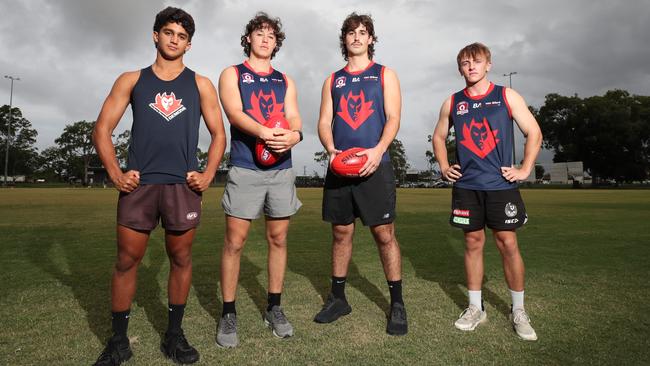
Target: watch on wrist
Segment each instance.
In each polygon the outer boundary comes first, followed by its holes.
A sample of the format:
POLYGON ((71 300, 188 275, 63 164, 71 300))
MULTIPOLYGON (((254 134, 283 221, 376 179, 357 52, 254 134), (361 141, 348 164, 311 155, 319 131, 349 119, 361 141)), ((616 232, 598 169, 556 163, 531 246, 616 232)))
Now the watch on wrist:
POLYGON ((299 142, 303 141, 303 134, 301 130, 293 130, 293 132, 298 132, 299 136, 299 142))

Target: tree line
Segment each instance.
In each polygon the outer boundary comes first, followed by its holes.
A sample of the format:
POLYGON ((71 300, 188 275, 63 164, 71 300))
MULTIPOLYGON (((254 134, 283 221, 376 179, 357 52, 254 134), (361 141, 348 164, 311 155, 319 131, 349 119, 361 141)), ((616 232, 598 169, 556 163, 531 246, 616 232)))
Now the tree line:
MULTIPOLYGON (((539 108, 530 107, 544 134, 543 147, 554 152, 553 162, 582 161, 585 169, 594 179, 613 180, 619 182, 647 180, 650 172, 650 96, 633 95, 623 90, 609 90, 604 95, 581 98, 577 95, 565 96, 554 93, 546 95, 544 104, 539 108)), ((11 118, 11 123, 8 174, 43 178, 52 181, 68 181, 73 179, 88 183, 89 169, 102 166, 94 148, 91 137, 94 121, 79 121, 66 125, 61 135, 55 139, 55 145, 39 151, 35 146, 38 133, 17 106, 9 110, 8 104, 0 107, 0 172, 4 172, 7 126, 11 118)), ((403 181, 409 166, 403 143, 396 138, 390 146, 391 160, 398 180, 403 181)), ((128 130, 114 137, 117 158, 121 166, 125 169, 130 135, 128 130)), ((315 154, 314 158, 325 170, 328 162, 327 152, 321 151, 315 154)), ((434 172, 435 156, 430 149, 425 154, 430 170, 434 172)), ((201 166, 205 165, 208 154, 199 150, 198 158, 201 166)), ((449 157, 453 159, 453 139, 450 135, 448 142, 449 157)), ((537 174, 543 173, 543 169, 536 168, 537 174)), ((227 155, 221 165, 227 165, 227 155)))
MULTIPOLYGON (((41 178, 49 181, 60 182, 79 181, 86 185, 90 183, 90 170, 97 168, 101 169, 102 165, 92 141, 92 132, 96 121, 78 121, 65 126, 61 135, 54 140, 55 146, 48 147, 39 152, 35 146, 38 133, 32 126, 30 121, 23 117, 21 110, 16 107, 11 110, 12 114, 8 169, 8 176, 24 175, 33 178, 41 178)), ((116 157, 121 168, 125 169, 127 164, 130 130, 126 130, 120 134, 113 136, 116 153, 116 157)), ((0 156, 2 163, 0 171, 4 172, 5 150, 7 134, 7 123, 9 119, 9 106, 0 107, 0 127, 3 132, 0 142, 2 149, 0 156)), ((199 163, 199 168, 203 169, 207 164, 207 153, 198 149, 197 156, 199 163)), ((222 160, 222 168, 228 163, 228 157, 227 153, 222 160)))

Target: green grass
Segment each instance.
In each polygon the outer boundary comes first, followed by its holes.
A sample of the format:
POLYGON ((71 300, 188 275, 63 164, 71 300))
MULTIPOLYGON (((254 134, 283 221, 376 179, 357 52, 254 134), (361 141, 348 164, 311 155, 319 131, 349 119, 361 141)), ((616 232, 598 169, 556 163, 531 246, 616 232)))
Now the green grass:
MULTIPOLYGON (((201 364, 263 365, 280 364, 530 364, 553 365, 580 364, 650 364, 649 284, 650 272, 650 193, 638 190, 523 190, 531 222, 518 234, 527 269, 526 302, 540 341, 531 343, 518 340, 507 320, 510 300, 502 273, 500 258, 490 238, 485 250, 486 280, 484 291, 489 321, 473 332, 458 332, 452 324, 465 305, 462 234, 447 225, 450 190, 403 189, 398 192, 397 234, 403 253, 404 296, 408 309, 410 332, 406 337, 390 337, 384 333, 388 293, 376 250, 367 229, 358 225, 347 293, 354 312, 329 326, 311 322, 329 288, 330 262, 330 228, 320 220, 321 189, 301 189, 298 194, 305 205, 293 220, 289 235, 289 261, 282 303, 297 332, 290 340, 277 340, 264 327, 260 315, 266 301, 266 251, 263 222, 254 222, 243 256, 238 300, 240 346, 230 351, 215 347, 216 322, 221 310, 218 275, 224 229, 220 187, 205 193, 203 221, 194 244, 194 277, 184 324, 187 337, 201 353, 201 364)), ((115 212, 117 192, 109 189, 0 189, 0 365, 91 364, 97 356, 110 332, 109 282, 115 251, 115 212)), ((131 365, 171 364, 159 352, 160 335, 166 328, 166 282, 168 267, 161 230, 153 232, 147 255, 139 270, 138 291, 132 310, 129 333, 135 355, 131 365)))

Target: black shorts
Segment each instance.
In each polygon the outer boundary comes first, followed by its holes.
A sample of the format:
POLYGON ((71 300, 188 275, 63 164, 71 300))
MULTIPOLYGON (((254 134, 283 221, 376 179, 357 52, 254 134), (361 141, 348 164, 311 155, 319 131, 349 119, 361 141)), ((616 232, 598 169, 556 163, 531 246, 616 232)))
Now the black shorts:
POLYGON ((183 231, 191 229, 199 225, 201 213, 201 205, 202 193, 191 190, 188 185, 184 184, 160 184, 140 185, 133 191, 129 193, 120 192, 117 213, 117 224, 133 229, 149 231, 154 229, 160 220, 164 229, 175 231, 183 231))
POLYGON ((329 170, 325 180, 322 209, 323 220, 335 224, 346 225, 352 223, 358 216, 366 227, 392 223, 395 219, 396 190, 394 172, 390 162, 382 162, 378 168, 370 177, 358 178, 345 178, 337 176, 329 170))
POLYGON ((472 190, 455 187, 452 188, 452 210, 450 218, 450 224, 466 231, 474 231, 482 229, 486 226, 491 229, 496 230, 513 230, 522 226, 527 220, 526 210, 518 188, 495 191, 490 191, 472 190))

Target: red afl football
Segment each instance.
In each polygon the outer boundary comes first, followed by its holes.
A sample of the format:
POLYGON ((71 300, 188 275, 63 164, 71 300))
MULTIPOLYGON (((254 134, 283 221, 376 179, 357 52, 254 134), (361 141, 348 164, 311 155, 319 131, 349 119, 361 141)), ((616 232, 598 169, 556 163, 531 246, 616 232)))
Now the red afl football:
MULTIPOLYGON (((276 163, 280 156, 276 153, 268 149, 266 145, 263 140, 257 138, 255 149, 255 157, 258 163, 264 166, 270 166, 276 163)), ((264 124, 265 127, 272 128, 277 128, 290 129, 290 126, 287 120, 281 115, 276 115, 270 117, 264 124)))
POLYGON ((365 155, 358 156, 355 154, 366 149, 365 148, 355 147, 346 150, 336 155, 336 156, 331 163, 331 170, 336 174, 343 177, 358 177, 360 169, 363 167, 367 160, 367 156, 365 155))

